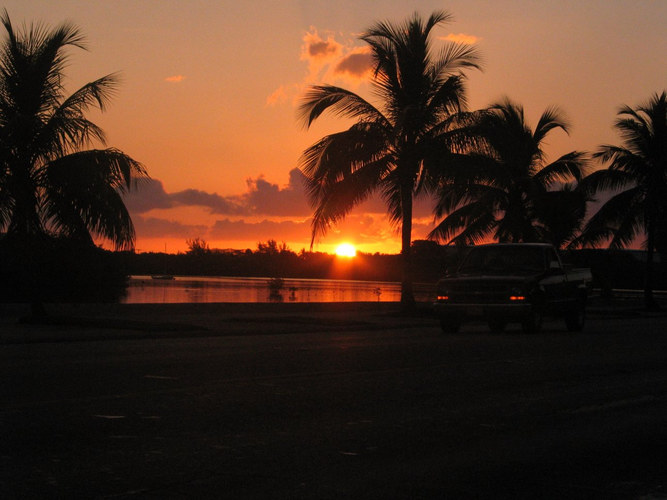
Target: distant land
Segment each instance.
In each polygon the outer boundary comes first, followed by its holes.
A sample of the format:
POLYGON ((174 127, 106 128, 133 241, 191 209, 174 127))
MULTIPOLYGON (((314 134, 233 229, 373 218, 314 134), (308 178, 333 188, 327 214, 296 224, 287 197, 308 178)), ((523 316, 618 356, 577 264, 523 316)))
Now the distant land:
MULTIPOLYGON (((288 249, 267 249, 262 250, 209 250, 172 254, 160 252, 139 253, 127 252, 115 252, 114 256, 128 275, 145 275, 168 274, 183 276, 275 277, 309 279, 338 279, 400 281, 400 254, 371 254, 359 253, 356 257, 348 258, 320 252, 294 252, 288 249)), ((642 289, 644 284, 644 252, 636 250, 585 249, 562 252, 566 263, 575 267, 590 267, 593 273, 595 287, 603 289, 642 289)), ((413 262, 415 282, 434 283, 449 270, 455 268, 466 249, 440 245, 434 242, 420 240, 413 243, 413 262)), ((655 273, 655 287, 658 291, 667 289, 667 265, 658 257, 655 273)))

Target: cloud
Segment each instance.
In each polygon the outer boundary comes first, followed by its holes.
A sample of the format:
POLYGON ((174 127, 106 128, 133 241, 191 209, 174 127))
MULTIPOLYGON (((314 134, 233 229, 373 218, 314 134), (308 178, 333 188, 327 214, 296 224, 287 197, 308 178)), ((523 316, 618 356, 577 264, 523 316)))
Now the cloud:
POLYGON ((307 86, 320 83, 330 83, 334 81, 342 81, 356 85, 368 79, 372 69, 372 60, 369 47, 354 46, 351 42, 342 43, 337 40, 333 34, 321 35, 315 27, 311 27, 309 31, 303 35, 300 55, 300 59, 308 64, 308 71, 301 82, 281 85, 266 97, 266 106, 273 106, 290 101, 295 105, 307 86))
POLYGON ((278 88, 271 94, 266 98, 266 105, 270 106, 274 106, 277 104, 285 102, 288 98, 288 87, 282 85, 278 88))
POLYGON ((225 197, 221 196, 216 193, 208 193, 204 191, 193 189, 188 189, 168 195, 174 206, 198 206, 207 208, 211 213, 218 214, 226 214, 241 215, 249 213, 246 207, 241 204, 233 197, 225 197))
POLYGON ((136 214, 141 214, 154 209, 172 208, 173 204, 169 196, 165 191, 162 182, 156 179, 141 179, 137 184, 135 189, 133 189, 127 193, 123 194, 124 203, 130 212, 136 214))
POLYGON ((370 47, 363 47, 354 49, 348 54, 338 61, 334 69, 334 74, 339 75, 347 76, 353 79, 364 80, 370 75, 373 69, 373 59, 370 47))
MULTIPOLYGON (((291 242, 292 245, 309 246, 311 239, 312 217, 301 220, 280 220, 264 219, 260 221, 237 220, 226 218, 216 221, 205 236, 208 240, 217 241, 221 240, 240 241, 265 241, 269 239, 291 242)), ((324 237, 318 237, 315 241, 315 245, 329 241, 338 241, 345 240, 350 241, 357 245, 375 246, 384 244, 397 238, 398 233, 388 226, 385 215, 357 213, 350 213, 343 221, 331 228, 324 237)))
POLYGON ((451 42, 464 44, 469 45, 473 45, 481 41, 481 38, 474 35, 470 35, 462 33, 455 34, 451 33, 444 37, 438 37, 442 40, 446 40, 451 42))
POLYGON ((317 30, 312 26, 309 31, 304 35, 302 39, 303 40, 301 56, 301 60, 305 60, 314 65, 318 66, 323 64, 330 60, 339 57, 343 49, 342 45, 338 42, 329 34, 326 40, 320 37, 317 30))
POLYGON ((305 216, 310 215, 312 211, 307 201, 304 189, 305 176, 298 168, 290 170, 288 185, 282 188, 265 180, 263 176, 247 180, 248 191, 243 197, 244 203, 253 214, 283 216, 305 216))
POLYGON ((296 168, 290 171, 288 184, 282 187, 266 180, 263 175, 247 179, 247 191, 238 195, 222 196, 218 194, 195 189, 189 189, 167 194, 161 181, 154 179, 141 179, 136 188, 122 196, 131 214, 143 214, 155 209, 173 209, 191 206, 206 208, 211 214, 218 214, 234 216, 250 215, 307 217, 311 212, 304 190, 304 175, 296 168))
MULTIPOLYGON (((288 242, 292 248, 309 247, 311 238, 311 224, 313 211, 308 202, 304 188, 305 176, 298 168, 290 170, 288 183, 282 186, 268 181, 263 175, 246 180, 246 192, 227 196, 195 189, 187 189, 172 193, 166 192, 161 181, 153 178, 139 181, 139 188, 124 195, 124 200, 132 216, 141 248, 149 244, 145 241, 184 240, 200 236, 221 248, 228 246, 236 247, 270 239, 288 242), (209 214, 202 217, 201 208, 209 214)), ((316 244, 346 240, 371 248, 386 248, 395 246, 399 233, 387 223, 386 206, 380 195, 376 194, 354 209, 342 221, 331 227, 327 235, 316 240, 316 244)), ((422 239, 432 227, 432 201, 427 199, 417 199, 414 206, 413 239, 422 239)))
POLYGON ((152 217, 133 216, 133 221, 137 235, 143 238, 175 238, 184 239, 196 237, 201 234, 205 234, 208 229, 206 225, 190 225, 175 221, 152 217))
POLYGON ((186 77, 182 75, 178 74, 180 75, 175 75, 167 77, 166 77, 164 81, 171 83, 179 83, 183 81, 186 77))
POLYGON ((251 240, 264 241, 270 239, 274 239, 280 241, 304 241, 309 238, 310 230, 310 221, 279 221, 266 219, 258 222, 250 222, 243 220, 231 220, 226 218, 215 222, 208 233, 208 237, 214 240, 218 239, 225 240, 251 240))

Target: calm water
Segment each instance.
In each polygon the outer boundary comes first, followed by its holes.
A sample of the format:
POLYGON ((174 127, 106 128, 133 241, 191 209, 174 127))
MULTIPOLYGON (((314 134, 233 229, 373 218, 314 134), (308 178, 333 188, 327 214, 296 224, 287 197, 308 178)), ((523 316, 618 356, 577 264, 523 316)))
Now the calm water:
POLYGON ((126 296, 122 301, 126 303, 194 303, 217 302, 314 302, 400 301, 400 284, 391 282, 331 280, 284 279, 282 289, 272 291, 269 278, 194 277, 177 277, 173 280, 154 280, 149 276, 131 276, 126 296))

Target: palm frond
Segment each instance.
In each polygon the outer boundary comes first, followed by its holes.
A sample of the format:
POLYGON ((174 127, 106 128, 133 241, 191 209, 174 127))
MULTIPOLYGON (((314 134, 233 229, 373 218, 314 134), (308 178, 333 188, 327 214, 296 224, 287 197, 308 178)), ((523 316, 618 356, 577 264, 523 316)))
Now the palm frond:
POLYGON ((547 188, 556 182, 567 182, 573 180, 579 181, 583 178, 588 168, 588 164, 587 153, 574 151, 562 156, 552 163, 545 166, 536 173, 533 178, 547 188))
POLYGON ((586 224, 581 235, 578 239, 580 244, 596 246, 609 240, 610 244, 613 248, 620 248, 631 242, 644 227, 643 195, 638 188, 627 190, 615 195, 606 202, 600 208, 589 220, 586 224))
POLYGON ((462 112, 466 107, 464 79, 463 75, 456 75, 448 78, 439 84, 428 104, 428 108, 429 114, 435 118, 442 116, 448 118, 452 115, 462 112))
POLYGON ((361 122, 353 125, 346 131, 326 136, 322 139, 304 151, 300 159, 300 168, 310 180, 309 191, 311 199, 320 200, 322 191, 326 191, 327 186, 338 181, 367 164, 387 155, 388 145, 387 131, 377 124, 361 122))
MULTIPOLYGON (((317 196, 310 196, 315 208, 312 227, 311 247, 317 237, 325 234, 331 225, 341 221, 353 207, 367 198, 376 190, 382 178, 383 173, 387 171, 386 158, 382 158, 377 161, 368 163, 335 182, 317 186, 317 196)), ((314 181, 308 178, 305 182, 310 186, 314 181)), ((313 187, 309 186, 309 190, 313 191, 313 187)))
POLYGON ((83 227, 88 231, 111 240, 117 248, 130 248, 134 240, 134 231, 129 214, 123 203, 122 194, 131 188, 134 181, 147 175, 144 166, 116 149, 82 151, 53 160, 45 169, 48 182, 45 186, 45 205, 47 218, 54 227, 66 233, 80 233, 83 227))
POLYGON ((551 106, 544 111, 539 120, 534 132, 533 137, 536 143, 541 143, 549 132, 555 129, 562 129, 565 133, 569 133, 569 123, 560 109, 556 106, 551 106))
POLYGON ((329 109, 336 115, 359 119, 365 121, 370 121, 384 123, 388 126, 389 124, 385 117, 372 105, 356 94, 342 88, 328 85, 312 86, 306 93, 298 110, 299 119, 307 129, 323 112, 329 109))
POLYGON ((467 183, 454 182, 450 184, 443 184, 440 188, 433 211, 435 217, 440 218, 456 210, 458 207, 479 202, 486 204, 488 211, 500 210, 507 205, 507 192, 503 189, 487 184, 467 183))
POLYGON ((443 241, 449 244, 476 244, 480 242, 493 231, 497 223, 494 214, 487 209, 483 202, 478 201, 460 207, 452 212, 443 220, 429 233, 428 238, 443 241))
POLYGON ((481 71, 483 60, 478 48, 474 45, 459 43, 446 43, 443 47, 438 55, 432 62, 433 78, 437 81, 443 78, 448 78, 455 75, 459 75, 462 69, 476 69, 481 71))
POLYGON ((618 191, 622 189, 633 189, 637 187, 637 181, 634 176, 623 170, 616 170, 609 169, 605 170, 598 170, 590 174, 581 180, 580 187, 588 196, 592 196, 601 191, 618 191))

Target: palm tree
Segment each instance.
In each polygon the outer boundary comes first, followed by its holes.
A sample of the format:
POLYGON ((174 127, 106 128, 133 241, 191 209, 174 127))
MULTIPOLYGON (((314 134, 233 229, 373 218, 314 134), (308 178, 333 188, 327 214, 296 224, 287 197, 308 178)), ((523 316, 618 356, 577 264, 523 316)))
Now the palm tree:
POLYGON ((69 47, 84 48, 84 38, 76 27, 65 23, 51 30, 35 25, 21 33, 15 30, 5 9, 0 17, 7 36, 0 48, 0 231, 5 231, 9 239, 24 240, 52 234, 93 242, 93 236, 107 238, 118 248, 132 248, 135 236, 132 221, 121 197, 123 192, 130 188, 135 179, 147 176, 142 165, 117 149, 85 149, 96 141, 104 144, 104 132, 83 115, 91 107, 104 108, 116 89, 117 76, 108 75, 87 84, 68 96, 64 93, 63 82, 67 59, 65 51, 69 47))
POLYGON ((552 242, 559 246, 566 242, 583 219, 585 212, 585 201, 580 192, 564 182, 581 179, 586 163, 585 154, 574 151, 562 156, 552 163, 547 163, 542 144, 548 133, 556 128, 568 132, 568 125, 559 109, 552 107, 543 113, 534 131, 526 124, 523 108, 506 98, 479 113, 476 124, 469 128, 471 133, 481 138, 475 150, 469 154, 469 161, 457 168, 451 169, 441 183, 440 194, 435 210, 436 218, 444 218, 431 233, 429 237, 443 240, 449 244, 476 244, 492 238, 501 242, 552 242))
POLYGON ((582 184, 589 194, 605 191, 617 192, 604 203, 586 225, 580 241, 594 246, 609 241, 609 248, 623 248, 629 245, 643 233, 646 237, 644 244, 646 251, 645 286, 644 293, 646 308, 653 309, 657 307, 653 295, 653 255, 656 247, 667 231, 667 94, 663 91, 660 95, 656 94, 646 103, 634 109, 624 105, 619 111, 615 125, 623 140, 623 146, 602 145, 594 156, 609 164, 607 169, 596 171, 585 178, 582 184))
POLYGON ((84 116, 92 106, 103 110, 116 89, 117 76, 108 75, 89 83, 67 96, 63 86, 67 47, 84 48, 84 39, 77 28, 69 24, 63 24, 51 30, 33 25, 23 32, 16 32, 5 9, 0 16, 0 20, 6 31, 6 37, 0 46, 0 233, 5 232, 2 242, 14 263, 3 266, 12 278, 2 285, 13 287, 26 285, 30 297, 32 316, 39 318, 44 316, 43 293, 53 283, 47 282, 54 263, 48 264, 58 246, 54 236, 76 242, 72 249, 88 256, 94 248, 93 237, 107 238, 119 250, 133 247, 135 235, 131 218, 123 202, 122 193, 129 189, 137 179, 147 175, 142 165, 117 149, 87 149, 95 142, 104 143, 104 132, 84 116))
POLYGON ((401 226, 402 261, 403 269, 401 301, 405 309, 415 304, 412 289, 411 248, 413 197, 433 189, 436 165, 426 161, 436 144, 445 139, 453 117, 465 107, 464 68, 479 68, 479 58, 474 47, 458 44, 448 44, 436 55, 433 51, 430 34, 436 26, 452 19, 448 13, 437 11, 425 23, 416 13, 401 26, 382 21, 370 29, 360 38, 370 45, 374 64, 374 77, 372 84, 379 101, 378 107, 353 92, 330 85, 314 86, 306 94, 299 111, 307 128, 327 109, 337 115, 357 120, 348 130, 326 136, 305 151, 301 159, 301 166, 307 178, 308 191, 315 210, 312 226, 312 240, 326 232, 330 225, 342 219, 357 204, 379 191, 387 204, 391 222, 401 226))

